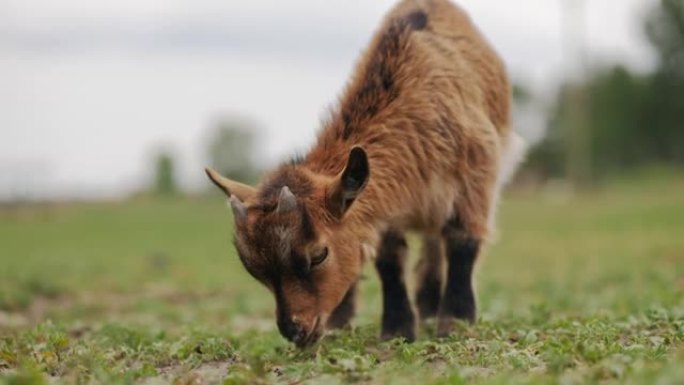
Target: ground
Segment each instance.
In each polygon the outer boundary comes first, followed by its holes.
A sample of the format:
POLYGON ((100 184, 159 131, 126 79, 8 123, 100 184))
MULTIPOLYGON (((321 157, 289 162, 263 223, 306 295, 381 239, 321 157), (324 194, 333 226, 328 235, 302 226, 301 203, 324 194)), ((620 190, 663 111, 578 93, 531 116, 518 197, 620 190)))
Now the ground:
POLYGON ((363 280, 361 306, 352 328, 332 333, 311 350, 299 351, 282 339, 275 328, 273 299, 242 268, 231 246, 231 220, 224 201, 218 196, 212 198, 140 199, 117 203, 14 206, 0 209, 0 383, 14 384, 35 383, 228 383, 430 383, 441 384, 486 383, 576 384, 597 383, 658 384, 682 383, 684 374, 684 172, 666 172, 618 180, 576 195, 559 186, 507 194, 501 207, 498 239, 481 259, 476 277, 481 317, 475 326, 464 325, 448 339, 436 340, 431 323, 423 326, 417 343, 379 342, 380 293, 376 275, 369 267, 363 280))

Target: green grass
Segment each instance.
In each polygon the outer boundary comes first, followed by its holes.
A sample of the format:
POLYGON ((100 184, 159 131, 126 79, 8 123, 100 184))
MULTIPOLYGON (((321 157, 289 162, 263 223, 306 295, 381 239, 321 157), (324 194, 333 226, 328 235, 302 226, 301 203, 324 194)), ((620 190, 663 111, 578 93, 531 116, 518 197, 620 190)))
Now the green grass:
POLYGON ((381 301, 378 280, 369 266, 363 282, 359 313, 352 329, 333 332, 318 345, 306 351, 296 350, 278 335, 273 317, 273 298, 246 274, 230 246, 231 219, 222 199, 141 200, 107 204, 78 204, 0 209, 0 383, 14 384, 33 383, 329 383, 366 382, 396 384, 526 383, 545 384, 625 383, 629 384, 680 383, 684 377, 684 176, 670 173, 611 182, 598 190, 562 198, 549 192, 519 192, 507 195, 501 207, 499 240, 483 256, 476 276, 481 318, 475 326, 462 325, 448 340, 435 340, 432 324, 423 325, 418 342, 378 341, 381 301))

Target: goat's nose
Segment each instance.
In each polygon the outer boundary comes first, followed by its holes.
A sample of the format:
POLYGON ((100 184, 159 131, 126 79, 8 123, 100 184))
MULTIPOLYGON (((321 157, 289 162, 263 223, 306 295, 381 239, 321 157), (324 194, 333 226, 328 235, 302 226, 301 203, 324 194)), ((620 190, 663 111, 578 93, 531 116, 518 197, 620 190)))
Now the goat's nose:
POLYGON ((304 338, 306 333, 303 325, 298 321, 296 317, 292 317, 277 321, 280 333, 286 338, 291 341, 296 343, 298 341, 304 338))

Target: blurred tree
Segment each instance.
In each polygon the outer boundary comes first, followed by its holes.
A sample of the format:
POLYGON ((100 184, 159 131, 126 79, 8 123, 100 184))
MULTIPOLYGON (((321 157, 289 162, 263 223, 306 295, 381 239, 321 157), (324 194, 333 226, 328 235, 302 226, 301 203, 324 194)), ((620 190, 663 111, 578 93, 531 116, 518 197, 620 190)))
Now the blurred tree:
POLYGON ((527 166, 543 177, 568 177, 568 168, 558 167, 569 159, 573 131, 578 124, 573 107, 576 103, 573 95, 586 94, 588 103, 584 122, 589 146, 586 158, 590 163, 591 176, 594 181, 610 173, 627 171, 646 164, 659 163, 674 165, 684 165, 684 132, 681 128, 681 123, 684 119, 684 0, 662 0, 645 20, 646 32, 658 55, 658 68, 650 75, 634 75, 621 66, 596 71, 583 83, 565 84, 558 94, 556 106, 551 113, 547 138, 530 155, 527 166))
POLYGON ((521 105, 526 105, 532 102, 533 96, 530 90, 523 85, 518 83, 514 83, 512 87, 512 95, 514 103, 521 105))
POLYGON ((684 163, 684 131, 680 127, 684 117, 684 0, 660 0, 660 6, 654 8, 649 14, 646 20, 645 27, 646 34, 656 51, 658 58, 658 68, 650 83, 649 94, 646 100, 647 106, 647 118, 653 134, 654 144, 663 160, 684 163))
POLYGON ((157 156, 155 160, 155 174, 154 193, 158 195, 168 196, 176 194, 178 190, 175 173, 175 167, 172 155, 167 151, 162 151, 157 156))
POLYGON ((541 140, 543 144, 536 146, 534 151, 526 158, 524 164, 530 163, 530 166, 523 166, 526 172, 521 174, 517 181, 524 184, 541 179, 544 180, 563 172, 564 158, 556 154, 565 142, 556 137, 561 133, 558 129, 548 133, 543 137, 544 123, 538 119, 538 115, 544 115, 548 107, 544 105, 544 101, 538 99, 534 93, 520 83, 514 83, 512 91, 513 103, 513 121, 516 126, 524 127, 526 139, 531 141, 532 146, 541 140), (539 126, 536 130, 532 126, 539 126))
POLYGON ((258 131, 257 125, 250 120, 238 118, 228 118, 220 121, 214 128, 208 143, 208 155, 211 166, 224 175, 232 179, 247 182, 253 182, 257 173, 257 169, 252 158, 255 153, 255 138, 258 131))
MULTIPOLYGON (((565 168, 566 177, 575 185, 586 185, 592 181, 592 158, 590 133, 588 123, 590 96, 584 87, 565 87, 563 95, 565 107, 568 112, 561 124, 561 128, 564 132, 565 168)), ((564 0, 562 18, 564 40, 563 49, 565 55, 564 60, 568 73, 576 73, 582 81, 586 78, 587 68, 587 53, 585 45, 586 39, 586 0, 564 0)))
POLYGON ((653 9, 648 16, 645 23, 645 30, 648 38, 656 50, 659 57, 659 72, 663 72, 670 73, 680 78, 684 78, 684 0, 660 0, 660 6, 653 9))
POLYGON ((532 148, 523 166, 525 173, 533 176, 532 180, 545 180, 565 176, 566 166, 567 162, 566 157, 567 143, 566 132, 558 128, 567 113, 567 104, 560 101, 563 95, 568 95, 567 88, 572 87, 569 85, 564 85, 558 93, 558 98, 559 102, 552 106, 546 134, 542 141, 532 148))

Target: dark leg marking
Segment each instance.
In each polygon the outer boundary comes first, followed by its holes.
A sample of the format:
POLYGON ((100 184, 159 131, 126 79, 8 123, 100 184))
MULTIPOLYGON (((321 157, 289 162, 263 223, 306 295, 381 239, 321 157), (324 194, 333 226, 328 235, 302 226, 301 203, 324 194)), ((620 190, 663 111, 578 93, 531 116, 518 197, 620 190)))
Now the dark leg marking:
POLYGON ((395 230, 389 230, 384 234, 375 264, 381 279, 383 294, 382 339, 390 339, 396 337, 403 337, 410 342, 415 341, 415 320, 408 296, 404 278, 404 266, 407 255, 407 244, 403 234, 395 230))
POLYGON ((446 336, 453 330, 454 320, 465 320, 473 323, 476 318, 476 304, 472 286, 472 273, 479 251, 481 241, 463 232, 459 222, 455 220, 449 222, 445 227, 443 233, 448 264, 447 282, 438 313, 438 323, 437 332, 440 337, 446 336))
POLYGON ((335 309, 332 313, 327 323, 328 328, 333 329, 345 328, 348 325, 355 314, 356 288, 357 284, 353 284, 346 294, 342 301, 335 309))
POLYGON ((425 235, 423 241, 420 260, 416 266, 416 271, 418 279, 418 286, 416 294, 416 303, 421 319, 426 319, 437 315, 438 310, 442 295, 444 260, 445 261, 442 244, 442 239, 438 236, 433 236, 425 235))

